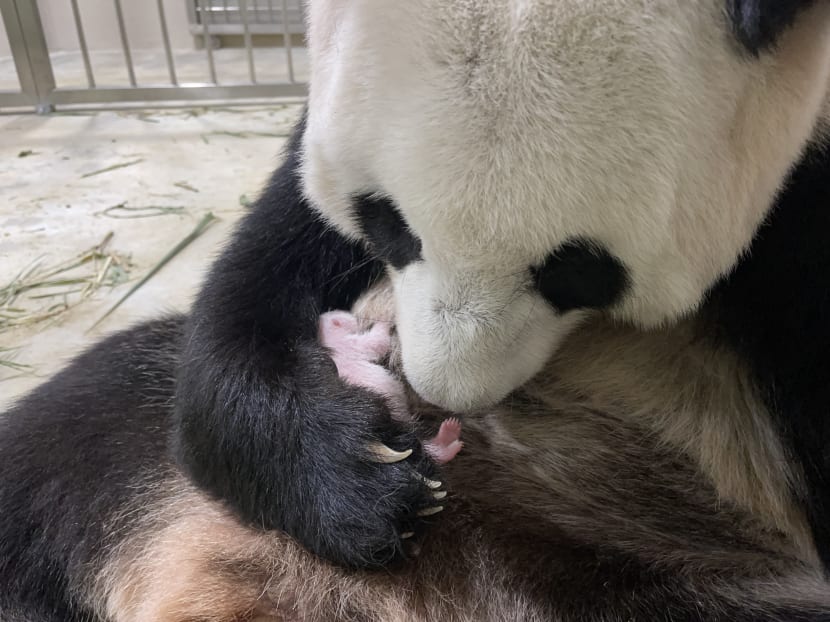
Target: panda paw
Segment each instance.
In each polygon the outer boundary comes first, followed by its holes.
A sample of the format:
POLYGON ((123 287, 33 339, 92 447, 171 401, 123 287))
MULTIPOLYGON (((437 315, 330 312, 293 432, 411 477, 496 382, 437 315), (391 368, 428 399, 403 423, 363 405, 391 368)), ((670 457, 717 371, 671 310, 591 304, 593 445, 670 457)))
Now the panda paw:
POLYGON ((320 345, 310 343, 298 348, 295 396, 298 428, 291 434, 299 441, 286 446, 296 447, 289 478, 282 481, 286 489, 279 502, 283 516, 278 525, 312 552, 343 566, 359 568, 380 568, 413 554, 417 548, 414 536, 422 534, 433 517, 442 511, 446 494, 435 467, 454 451, 452 426, 424 445, 415 430, 406 414, 403 384, 378 363, 388 352, 391 342, 388 326, 379 325, 361 333, 356 319, 348 313, 334 312, 321 316, 319 326, 320 345))
POLYGON ((427 451, 412 422, 395 419, 386 400, 369 390, 343 382, 325 350, 317 344, 305 344, 295 351, 299 358, 292 401, 296 415, 291 418, 292 425, 280 445, 283 455, 276 469, 277 484, 272 486, 272 496, 263 502, 274 506, 279 518, 269 523, 292 536, 308 550, 336 564, 351 568, 382 568, 413 555, 413 536, 424 534, 436 515, 444 509, 444 492, 435 461, 427 451))

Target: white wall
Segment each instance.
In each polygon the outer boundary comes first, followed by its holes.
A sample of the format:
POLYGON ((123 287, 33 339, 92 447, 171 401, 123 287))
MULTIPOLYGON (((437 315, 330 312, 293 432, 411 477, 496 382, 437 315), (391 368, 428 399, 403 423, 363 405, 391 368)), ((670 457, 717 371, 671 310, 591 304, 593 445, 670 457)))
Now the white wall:
MULTIPOLYGON (((78 0, 87 43, 90 49, 120 49, 121 45, 113 0, 78 0)), ((121 0, 129 41, 132 48, 156 48, 162 46, 156 0, 121 0)), ((73 17, 69 0, 38 0, 45 33, 50 50, 54 51, 79 49, 73 17)), ((171 42, 173 48, 192 48, 193 42, 188 29, 187 0, 163 0, 171 42)), ((9 55, 8 41, 4 32, 0 32, 0 56, 9 55)))

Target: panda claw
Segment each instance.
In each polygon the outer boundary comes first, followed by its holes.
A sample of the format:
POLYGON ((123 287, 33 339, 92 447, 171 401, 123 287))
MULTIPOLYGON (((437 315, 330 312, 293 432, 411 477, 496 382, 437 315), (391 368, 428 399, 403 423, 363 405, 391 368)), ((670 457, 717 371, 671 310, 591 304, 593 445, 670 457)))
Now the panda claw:
POLYGON ((421 517, 425 517, 429 516, 434 515, 444 510, 444 506, 435 506, 433 507, 425 508, 417 512, 417 516, 421 517))
POLYGON ((442 486, 442 482, 429 479, 420 474, 416 474, 423 482, 428 488, 435 490, 442 486))
POLYGON ((369 450, 374 461, 384 464, 391 464, 399 462, 406 459, 414 452, 411 448, 404 451, 397 451, 381 443, 373 443, 369 445, 369 450))
POLYGON ((415 532, 409 531, 401 534, 400 537, 402 539, 408 539, 413 537, 415 532))
POLYGON ((441 500, 447 497, 447 491, 435 491, 437 492, 432 492, 432 495, 435 500, 441 500))

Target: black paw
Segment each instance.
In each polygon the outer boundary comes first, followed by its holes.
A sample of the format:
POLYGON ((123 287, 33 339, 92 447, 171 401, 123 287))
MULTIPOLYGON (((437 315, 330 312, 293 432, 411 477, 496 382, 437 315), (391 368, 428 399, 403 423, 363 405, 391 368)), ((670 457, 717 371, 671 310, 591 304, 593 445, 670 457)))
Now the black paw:
POLYGON ((362 388, 347 385, 339 376, 331 357, 315 340, 293 345, 274 357, 224 352, 221 358, 193 357, 181 367, 177 392, 175 449, 181 465, 196 484, 229 506, 243 521, 257 528, 284 531, 318 556, 341 565, 359 568, 381 567, 406 555, 406 544, 442 508, 444 495, 433 464, 411 424, 394 420, 384 399, 362 388))
POLYGON ((425 452, 413 426, 393 419, 384 399, 363 389, 347 385, 337 375, 336 368, 322 351, 311 349, 300 358, 304 363, 293 402, 297 411, 292 417, 298 424, 295 447, 290 448, 283 496, 289 503, 282 509, 284 530, 313 552, 330 561, 352 567, 379 567, 405 556, 406 542, 425 527, 425 519, 441 512, 446 494, 437 478, 435 465, 425 452))

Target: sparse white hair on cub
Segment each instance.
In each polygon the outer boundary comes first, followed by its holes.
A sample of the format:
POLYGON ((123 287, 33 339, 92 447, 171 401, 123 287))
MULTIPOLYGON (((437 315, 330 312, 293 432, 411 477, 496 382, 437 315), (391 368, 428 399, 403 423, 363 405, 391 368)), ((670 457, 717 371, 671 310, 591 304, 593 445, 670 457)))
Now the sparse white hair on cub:
POLYGON ((349 236, 360 237, 351 202, 358 193, 379 193, 390 198, 422 245, 422 259, 398 271, 394 277, 404 369, 413 386, 425 398, 449 409, 469 409, 495 402, 540 370, 563 336, 579 321, 581 311, 558 312, 535 291, 528 270, 570 239, 595 240, 626 267, 629 286, 610 312, 646 327, 668 322, 697 307, 707 289, 733 266, 767 212, 778 188, 826 113, 830 64, 830 3, 816 2, 803 11, 770 49, 756 56, 741 48, 732 31, 725 0, 316 0, 309 3, 309 36, 312 72, 303 168, 305 193, 326 219, 349 236))

